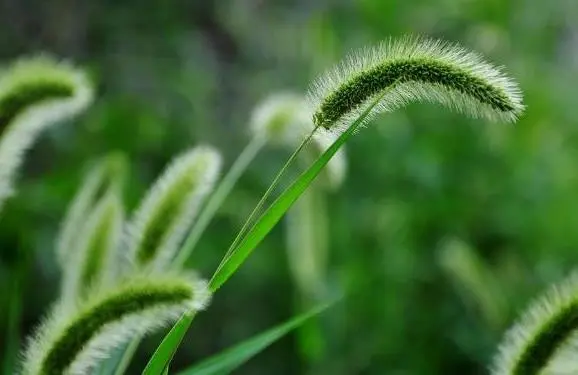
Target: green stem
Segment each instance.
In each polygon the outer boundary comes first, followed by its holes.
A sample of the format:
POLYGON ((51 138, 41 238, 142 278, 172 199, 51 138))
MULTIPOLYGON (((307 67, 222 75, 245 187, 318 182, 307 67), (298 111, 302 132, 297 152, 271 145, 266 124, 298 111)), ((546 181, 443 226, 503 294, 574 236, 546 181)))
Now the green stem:
POLYGON ((216 275, 222 266, 227 260, 232 253, 239 244, 249 227, 255 217, 261 209, 273 191, 279 183, 281 178, 288 168, 294 161, 298 155, 309 142, 310 142, 318 127, 315 127, 302 142, 293 153, 278 173, 258 203, 251 213, 229 248, 215 272, 216 275))
POLYGON ((265 143, 265 138, 256 136, 249 142, 223 178, 207 202, 204 208, 198 218, 179 253, 174 261, 174 266, 178 268, 182 267, 187 260, 197 244, 205 230, 238 180, 261 149, 265 143))

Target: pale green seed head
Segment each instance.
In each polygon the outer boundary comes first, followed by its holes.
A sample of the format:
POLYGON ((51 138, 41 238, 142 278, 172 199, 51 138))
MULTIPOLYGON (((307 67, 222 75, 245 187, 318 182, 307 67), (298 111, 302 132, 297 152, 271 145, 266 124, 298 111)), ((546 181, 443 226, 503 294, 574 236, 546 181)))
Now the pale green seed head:
POLYGON ((163 327, 175 321, 185 312, 201 310, 207 305, 210 297, 206 283, 193 276, 165 274, 132 275, 114 288, 97 291, 82 303, 73 308, 57 305, 37 330, 34 337, 29 343, 24 354, 21 375, 80 375, 89 373, 102 359, 110 356, 113 350, 120 347, 136 336, 142 335, 163 327))
POLYGON ((19 59, 3 70, 0 78, 0 203, 13 194, 13 182, 21 165, 25 153, 31 146, 42 131, 51 125, 74 116, 84 110, 92 102, 93 90, 84 73, 68 63, 60 61, 46 55, 19 59))
POLYGON ((96 204, 99 201, 109 192, 114 191, 120 195, 124 188, 128 167, 128 162, 124 154, 117 152, 111 152, 98 160, 89 168, 69 206, 61 224, 56 244, 56 255, 61 267, 66 268, 71 255, 75 253, 78 245, 77 242, 83 240, 82 231, 82 226, 86 223, 89 213, 93 211, 96 204))
POLYGON ((271 95, 256 106, 251 116, 250 123, 250 129, 254 136, 263 137, 272 144, 293 147, 301 141, 305 133, 309 130, 311 121, 308 103, 303 96, 292 92, 280 92, 271 95))
POLYGON ((121 198, 116 190, 111 190, 103 197, 96 204, 79 229, 78 238, 66 264, 63 270, 62 301, 72 301, 84 299, 90 290, 108 286, 115 280, 118 263, 121 259, 118 252, 124 221, 124 208, 121 198))
POLYGON ((173 257, 207 197, 213 190, 218 178, 222 163, 220 153, 215 149, 208 146, 198 146, 174 159, 149 190, 141 203, 129 225, 129 231, 126 243, 130 260, 136 267, 146 267, 161 268, 166 267, 173 257))
POLYGON ((567 374, 576 373, 578 366, 575 349, 578 348, 578 273, 574 272, 566 281, 554 286, 540 298, 533 302, 516 324, 507 332, 492 365, 492 375, 512 375, 567 374))

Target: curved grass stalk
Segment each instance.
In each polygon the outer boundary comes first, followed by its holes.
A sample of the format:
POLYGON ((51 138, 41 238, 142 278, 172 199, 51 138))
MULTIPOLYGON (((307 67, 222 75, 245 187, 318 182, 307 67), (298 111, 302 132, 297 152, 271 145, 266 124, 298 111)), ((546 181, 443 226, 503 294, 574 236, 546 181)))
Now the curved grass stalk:
POLYGON ((318 128, 316 126, 299 145, 275 177, 270 185, 247 219, 223 258, 215 273, 218 273, 221 268, 239 244, 240 244, 254 219, 261 210, 265 203, 279 183, 284 174, 292 164, 303 149, 309 144, 318 128))
POLYGON ((40 326, 35 337, 30 343, 25 353, 22 375, 38 375, 85 374, 96 365, 99 360, 110 354, 111 350, 127 342, 131 337, 149 332, 164 326, 168 323, 175 320, 185 311, 196 311, 205 307, 208 303, 209 295, 205 283, 193 277, 157 274, 153 277, 133 276, 115 288, 101 292, 71 311, 67 307, 57 306, 45 322, 40 326))
POLYGON ((82 227, 87 219, 88 213, 92 211, 97 201, 101 200, 103 196, 112 190, 122 191, 126 177, 127 167, 127 161, 123 154, 117 152, 113 152, 103 157, 94 164, 88 171, 83 180, 81 185, 69 206, 61 224, 56 246, 57 258, 62 266, 66 267, 68 261, 71 255, 76 252, 77 242, 82 240, 82 227))
MULTIPOLYGON (((324 170, 322 183, 326 189, 335 190, 339 188, 344 182, 347 172, 347 160, 345 146, 342 146, 331 159, 324 170)), ((313 161, 326 150, 336 141, 337 137, 334 133, 320 133, 315 137, 315 141, 311 144, 315 147, 313 161)))
POLYGON ((42 131, 56 122, 73 117, 86 108, 92 100, 93 92, 92 88, 83 72, 64 62, 59 61, 47 56, 39 56, 31 58, 21 59, 12 64, 0 74, 0 127, 2 134, 0 141, 0 204, 14 193, 13 184, 25 153, 31 146, 42 131))
POLYGON ((164 268, 172 261, 178 248, 196 216, 202 204, 213 189, 218 177, 221 166, 221 156, 216 150, 208 146, 199 146, 175 158, 146 194, 135 214, 129 226, 129 232, 127 243, 130 259, 138 267, 164 268))
POLYGON ((408 37, 397 40, 391 40, 373 48, 368 48, 353 54, 314 83, 309 93, 310 100, 315 109, 314 123, 329 130, 341 132, 370 105, 372 99, 387 90, 387 93, 371 111, 365 122, 369 121, 377 113, 394 110, 416 100, 436 102, 471 116, 508 121, 514 121, 524 109, 521 93, 516 83, 502 73, 501 69, 493 67, 476 54, 465 50, 459 46, 436 40, 408 37))
POLYGON ((79 233, 79 240, 68 264, 64 271, 62 300, 65 301, 84 300, 90 290, 107 286, 116 276, 115 272, 118 259, 116 250, 119 245, 124 219, 124 212, 121 200, 116 191, 111 191, 101 199, 87 218, 79 233))
POLYGON ((578 273, 575 273, 559 285, 554 286, 540 298, 533 302, 520 319, 507 333, 492 366, 492 375, 522 375, 555 374, 569 373, 578 370, 578 364, 575 358, 578 341, 578 273), (568 355, 559 362, 559 356, 568 346, 575 347, 570 352, 572 361, 568 361, 568 355), (551 370, 557 368, 556 372, 551 370))
POLYGON ((317 304, 305 312, 295 316, 283 323, 269 329, 255 336, 244 341, 194 365, 189 368, 178 373, 178 375, 212 375, 230 373, 247 361, 275 342, 291 332, 319 315, 339 301, 339 298, 328 302, 317 304))

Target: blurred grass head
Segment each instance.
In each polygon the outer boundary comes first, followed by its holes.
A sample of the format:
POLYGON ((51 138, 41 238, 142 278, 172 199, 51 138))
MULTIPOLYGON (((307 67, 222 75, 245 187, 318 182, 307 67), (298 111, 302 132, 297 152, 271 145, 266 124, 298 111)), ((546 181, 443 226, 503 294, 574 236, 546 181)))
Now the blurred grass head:
POLYGON ((41 55, 33 57, 22 58, 9 65, 0 75, 0 129, 1 133, 0 144, 0 203, 13 194, 13 182, 21 165, 24 154, 31 146, 41 132, 48 126, 76 115, 86 108, 92 101, 93 89, 83 71, 66 62, 58 60, 47 55, 41 55))
MULTIPOLYGON (((335 134, 317 132, 311 118, 311 107, 306 95, 299 94, 294 92, 285 91, 272 94, 256 106, 252 114, 250 122, 250 128, 254 137, 261 137, 274 146, 293 149, 299 145, 308 134, 314 133, 311 140, 300 159, 307 165, 321 155, 337 138, 335 134)), ((336 153, 328 164, 322 175, 322 184, 331 189, 337 188, 343 181, 346 171, 346 160, 344 147, 336 153)))
POLYGON ((545 294, 532 303, 519 320, 506 334, 492 365, 492 375, 572 374, 578 372, 578 364, 576 360, 576 349, 578 345, 578 273, 574 272, 569 278, 557 285, 552 286, 545 294))
POLYGON ((262 137, 272 144, 290 147, 295 147, 310 130, 313 126, 310 115, 308 102, 303 96, 293 92, 286 91, 272 94, 257 105, 252 112, 250 122, 250 129, 253 135, 257 137, 262 137))
POLYGON ((197 215, 205 200, 212 191, 219 177, 222 161, 220 153, 215 149, 209 146, 197 146, 174 159, 152 186, 144 197, 129 226, 129 231, 126 243, 131 263, 139 267, 163 268, 172 261, 183 239, 197 215))
POLYGON ((67 306, 57 306, 39 328, 25 351, 22 371, 22 375, 58 375, 65 374, 78 375, 85 374, 95 367, 102 358, 110 355, 112 350, 126 343, 136 335, 141 335, 162 327, 175 320, 182 314, 189 311, 197 311, 205 308, 209 301, 209 294, 205 282, 193 276, 158 274, 153 277, 146 275, 134 275, 126 279, 113 289, 98 292, 72 310, 67 306))
POLYGON ((110 286, 117 277, 118 262, 121 260, 119 254, 119 247, 124 221, 124 209, 122 201, 117 191, 109 191, 95 206, 88 215, 79 232, 79 238, 67 264, 63 269, 62 298, 66 301, 83 300, 90 290, 110 286))
POLYGON ((126 181, 128 169, 128 162, 124 154, 120 152, 111 152, 92 163, 84 177, 74 197, 70 203, 61 225, 56 244, 56 251, 57 259, 64 268, 71 255, 77 252, 77 242, 83 240, 84 233, 82 228, 87 220, 89 213, 93 211, 97 202, 101 201, 107 194, 117 194, 121 197, 126 181))

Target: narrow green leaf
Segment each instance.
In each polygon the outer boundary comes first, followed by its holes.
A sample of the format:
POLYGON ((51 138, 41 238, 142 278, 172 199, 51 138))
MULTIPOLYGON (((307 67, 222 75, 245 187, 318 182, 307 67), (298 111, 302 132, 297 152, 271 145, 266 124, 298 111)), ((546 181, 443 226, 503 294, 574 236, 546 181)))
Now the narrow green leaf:
POLYGON ((265 349, 269 346, 301 325, 311 318, 321 313, 333 304, 333 301, 313 308, 306 312, 296 316, 286 322, 265 331, 259 334, 199 363, 183 371, 178 373, 178 375, 213 375, 229 373, 265 349))
MULTIPOLYGON (((337 151, 349 138, 354 133, 357 128, 356 124, 352 124, 338 139, 294 182, 276 199, 250 230, 234 251, 223 261, 213 276, 210 282, 210 288, 214 291, 220 288, 245 260, 279 221, 292 205, 310 185, 337 151)), ((355 123, 360 123, 369 112, 365 112, 355 123)))
POLYGON ((182 315, 178 322, 174 325, 153 354, 142 373, 144 375, 161 375, 168 366, 173 356, 181 342, 194 318, 195 314, 193 313, 188 313, 182 315))

